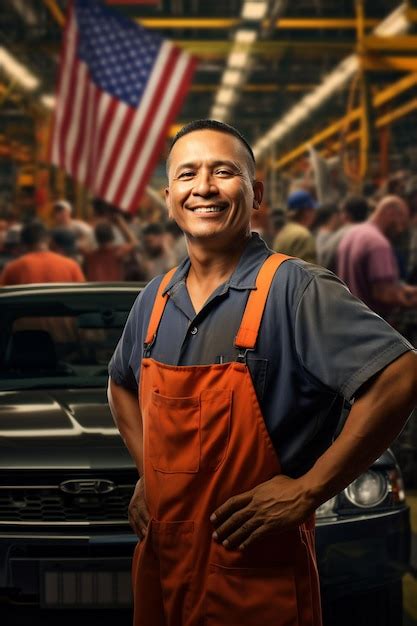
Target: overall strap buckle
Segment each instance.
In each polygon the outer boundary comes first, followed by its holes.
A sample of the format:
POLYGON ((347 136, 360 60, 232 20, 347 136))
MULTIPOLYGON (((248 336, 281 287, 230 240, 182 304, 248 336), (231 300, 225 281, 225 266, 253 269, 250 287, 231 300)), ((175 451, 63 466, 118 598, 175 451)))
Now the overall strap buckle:
POLYGON ((255 348, 239 348, 239 350, 238 354, 236 358, 236 362, 247 364, 247 358, 248 352, 253 352, 255 348))
POLYGON ((143 357, 144 358, 149 358, 151 354, 151 350, 154 343, 155 343, 156 337, 156 332, 153 336, 151 341, 149 342, 144 342, 143 357))

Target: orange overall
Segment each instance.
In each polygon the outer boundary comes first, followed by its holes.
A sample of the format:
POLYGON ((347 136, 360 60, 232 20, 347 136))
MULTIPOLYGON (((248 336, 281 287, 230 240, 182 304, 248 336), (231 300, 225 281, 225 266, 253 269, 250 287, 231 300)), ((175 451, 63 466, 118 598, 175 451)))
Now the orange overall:
POLYGON ((236 362, 199 366, 171 366, 154 361, 150 356, 150 349, 155 338, 168 296, 161 295, 173 271, 164 278, 157 294, 149 325, 141 371, 140 400, 144 430, 144 473, 145 495, 151 518, 145 539, 137 544, 133 561, 134 625, 142 626, 321 626, 319 586, 315 557, 313 519, 292 530, 269 534, 241 551, 227 549, 212 539, 213 527, 209 520, 211 514, 230 497, 247 491, 279 474, 280 464, 266 428, 245 358, 246 351, 254 348, 264 308, 272 280, 280 264, 289 257, 275 253, 267 259, 259 271, 255 289, 250 294, 235 343, 240 352, 236 362))

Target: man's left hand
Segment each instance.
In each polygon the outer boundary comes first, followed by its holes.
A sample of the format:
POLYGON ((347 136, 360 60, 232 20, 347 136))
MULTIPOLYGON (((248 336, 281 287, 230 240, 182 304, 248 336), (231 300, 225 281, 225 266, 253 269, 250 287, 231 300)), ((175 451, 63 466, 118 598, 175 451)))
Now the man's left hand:
POLYGON ((283 531, 298 525, 310 515, 315 507, 309 503, 301 479, 292 479, 286 476, 279 475, 247 492, 231 498, 216 510, 210 518, 215 528, 213 538, 227 548, 243 550, 263 536, 272 532, 283 531))

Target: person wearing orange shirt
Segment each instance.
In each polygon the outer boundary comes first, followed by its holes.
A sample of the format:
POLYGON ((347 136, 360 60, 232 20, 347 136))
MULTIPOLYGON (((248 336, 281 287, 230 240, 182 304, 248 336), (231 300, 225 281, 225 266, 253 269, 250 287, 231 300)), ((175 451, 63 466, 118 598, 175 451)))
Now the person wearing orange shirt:
POLYGON ((34 283, 67 282, 85 282, 85 277, 79 265, 73 260, 49 250, 49 238, 48 231, 41 222, 31 222, 23 227, 21 233, 21 240, 27 251, 19 258, 7 264, 0 275, 0 285, 12 285, 34 283))

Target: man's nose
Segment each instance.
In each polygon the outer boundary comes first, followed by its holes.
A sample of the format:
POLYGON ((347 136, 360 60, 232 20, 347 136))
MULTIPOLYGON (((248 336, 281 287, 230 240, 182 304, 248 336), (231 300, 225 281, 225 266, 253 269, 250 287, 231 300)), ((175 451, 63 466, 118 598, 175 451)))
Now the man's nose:
POLYGON ((210 172, 203 172, 205 171, 199 173, 199 174, 195 180, 195 183, 193 189, 193 194, 203 196, 212 195, 213 193, 217 193, 217 186, 215 183, 215 181, 210 172))

